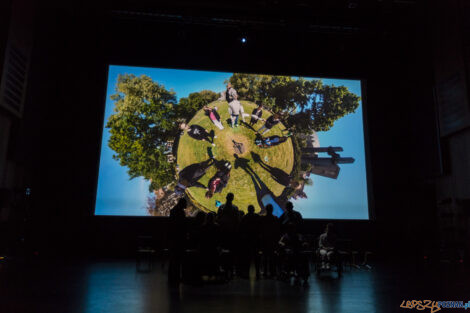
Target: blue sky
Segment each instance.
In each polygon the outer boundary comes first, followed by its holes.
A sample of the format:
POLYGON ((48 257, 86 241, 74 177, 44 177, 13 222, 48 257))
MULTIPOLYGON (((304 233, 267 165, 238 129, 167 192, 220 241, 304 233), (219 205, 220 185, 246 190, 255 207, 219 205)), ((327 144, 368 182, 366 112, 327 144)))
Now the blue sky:
MULTIPOLYGON (((318 133, 321 146, 342 146, 344 151, 341 155, 354 157, 356 161, 352 164, 341 165, 340 175, 337 180, 311 175, 315 185, 304 188, 309 198, 294 201, 294 205, 302 214, 306 218, 368 219, 367 191, 363 126, 362 117, 362 103, 357 111, 338 120, 330 131, 318 133)), ((113 152, 107 145, 109 137, 108 129, 104 128, 102 141, 97 196, 95 208, 95 215, 120 215, 143 216, 147 215, 145 207, 147 197, 150 195, 148 191, 148 182, 141 178, 129 180, 126 168, 119 165, 117 161, 112 159, 113 152)), ((114 93, 118 74, 133 74, 137 76, 144 74, 166 87, 175 91, 178 98, 185 97, 191 93, 206 89, 218 92, 225 90, 223 82, 233 73, 180 70, 121 66, 109 66, 104 125, 113 112, 114 104, 110 99, 110 95, 114 93)), ((361 95, 360 81, 332 79, 323 79, 325 84, 343 85, 356 94, 361 95)))

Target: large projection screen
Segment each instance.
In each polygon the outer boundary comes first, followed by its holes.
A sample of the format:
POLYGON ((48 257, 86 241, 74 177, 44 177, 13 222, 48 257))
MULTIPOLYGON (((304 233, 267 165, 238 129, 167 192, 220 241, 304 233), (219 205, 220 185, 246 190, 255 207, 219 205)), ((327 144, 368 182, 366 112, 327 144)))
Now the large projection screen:
POLYGON ((304 218, 369 220, 369 211, 361 81, 339 79, 138 67, 110 65, 109 69, 95 209, 95 215, 118 216, 168 216, 171 208, 183 196, 189 200, 188 215, 195 215, 199 210, 216 212, 220 203, 224 203, 227 193, 232 192, 235 196, 234 204, 243 212, 252 203, 256 212, 263 214, 268 203, 273 204, 275 216, 282 214, 286 201, 291 201, 304 218))

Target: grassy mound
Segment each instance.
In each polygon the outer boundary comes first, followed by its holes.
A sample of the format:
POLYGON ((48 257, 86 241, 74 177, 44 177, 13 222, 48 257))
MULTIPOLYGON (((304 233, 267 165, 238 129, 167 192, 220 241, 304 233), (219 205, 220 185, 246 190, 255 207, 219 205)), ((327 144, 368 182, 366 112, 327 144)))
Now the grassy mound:
MULTIPOLYGON (((208 147, 212 148, 216 160, 226 160, 232 163, 231 177, 228 186, 220 193, 216 193, 210 200, 205 197, 206 189, 194 187, 188 189, 188 195, 193 201, 196 206, 207 211, 216 211, 215 201, 218 200, 224 203, 226 194, 230 192, 235 194, 234 204, 241 210, 246 211, 248 205, 253 204, 257 213, 260 209, 255 189, 250 175, 242 168, 235 168, 234 148, 232 140, 243 143, 246 150, 240 157, 249 160, 249 165, 275 196, 279 196, 285 187, 277 182, 269 172, 252 159, 252 152, 258 154, 263 162, 271 167, 279 169, 290 175, 294 164, 294 151, 291 139, 277 146, 265 149, 255 146, 256 132, 241 123, 239 127, 231 128, 227 122, 229 118, 227 101, 216 101, 208 105, 212 107, 217 106, 224 128, 223 130, 218 129, 205 114, 203 110, 198 111, 188 125, 198 124, 209 131, 214 130, 216 137, 214 141, 217 146, 213 147, 210 143, 193 139, 185 133, 180 139, 177 152, 177 163, 180 170, 192 164, 204 161, 209 158, 208 147)), ((211 178, 217 170, 213 165, 199 181, 206 186, 211 178)), ((285 126, 280 123, 263 136, 284 135, 281 131, 285 126)), ((256 107, 254 103, 246 101, 241 101, 246 113, 250 113, 256 107)), ((260 121, 253 126, 257 131, 265 122, 260 121)), ((264 110, 262 118, 267 119, 271 114, 264 110)), ((244 118, 248 124, 250 118, 244 118)))

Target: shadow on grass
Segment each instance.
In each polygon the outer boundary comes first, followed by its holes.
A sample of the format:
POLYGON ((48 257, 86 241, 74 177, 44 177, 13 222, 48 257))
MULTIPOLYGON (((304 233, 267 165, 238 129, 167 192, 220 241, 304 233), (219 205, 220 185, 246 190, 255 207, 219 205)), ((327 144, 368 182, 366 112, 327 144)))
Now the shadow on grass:
POLYGON ((234 154, 235 160, 234 165, 235 169, 239 168, 239 167, 246 171, 252 180, 254 185, 257 197, 258 205, 260 206, 262 215, 265 211, 265 207, 262 200, 264 196, 269 195, 274 199, 276 198, 272 192, 254 171, 249 164, 250 160, 248 159, 239 157, 237 154, 234 154))
POLYGON ((274 167, 271 166, 265 163, 257 153, 253 152, 251 152, 252 157, 255 162, 259 164, 262 168, 269 172, 274 180, 280 184, 284 186, 289 186, 291 182, 291 178, 290 175, 281 169, 274 167))
POLYGON ((253 131, 254 132, 256 132, 256 130, 249 124, 243 121, 240 121, 240 124, 253 131))
POLYGON ((180 171, 179 175, 178 183, 179 183, 187 187, 187 188, 192 187, 206 188, 206 186, 198 182, 199 179, 206 174, 207 170, 216 162, 212 159, 207 160, 199 163, 195 163, 187 166, 180 171))

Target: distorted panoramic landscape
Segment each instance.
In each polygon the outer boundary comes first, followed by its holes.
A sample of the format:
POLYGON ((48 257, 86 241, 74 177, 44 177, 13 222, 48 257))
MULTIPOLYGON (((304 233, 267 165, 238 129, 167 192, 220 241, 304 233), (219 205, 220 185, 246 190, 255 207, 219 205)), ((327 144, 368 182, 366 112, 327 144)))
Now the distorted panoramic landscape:
POLYGON ((168 216, 171 208, 183 196, 189 200, 188 216, 200 211, 216 211, 229 192, 235 193, 234 204, 244 212, 251 203, 255 206, 255 211, 263 214, 268 203, 273 204, 275 216, 282 214, 286 201, 293 201, 295 209, 305 218, 334 219, 369 219, 361 85, 360 80, 349 80, 271 75, 117 66, 109 67, 98 183, 95 208, 95 215, 138 216, 168 216))

